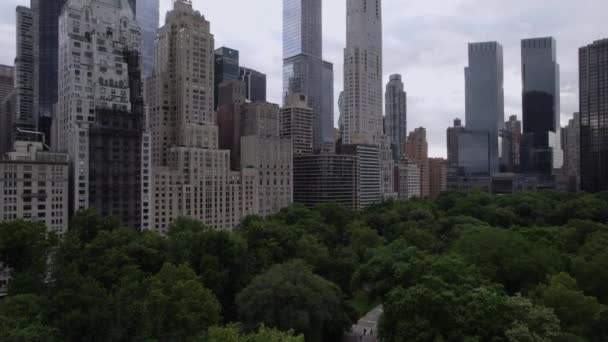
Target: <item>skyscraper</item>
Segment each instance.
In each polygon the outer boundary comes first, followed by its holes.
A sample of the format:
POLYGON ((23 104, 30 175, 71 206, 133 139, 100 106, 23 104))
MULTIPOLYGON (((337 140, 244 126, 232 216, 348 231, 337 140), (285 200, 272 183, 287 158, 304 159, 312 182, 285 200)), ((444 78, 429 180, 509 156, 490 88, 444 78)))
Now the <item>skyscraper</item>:
POLYGON ((14 73, 15 71, 13 66, 0 65, 0 103, 14 90, 14 73))
POLYGON ((307 155, 313 153, 313 136, 312 127, 313 123, 312 112, 312 108, 308 107, 308 103, 305 94, 289 94, 286 100, 286 104, 282 109, 280 125, 280 137, 291 139, 293 148, 293 155, 307 155))
MULTIPOLYGON (((179 217, 189 217, 200 221, 212 227, 230 229, 235 227, 247 215, 257 213, 257 169, 247 168, 240 172, 230 170, 231 151, 218 149, 219 131, 214 110, 214 84, 213 73, 215 60, 214 47, 214 37, 210 30, 210 24, 200 12, 194 10, 189 0, 175 0, 173 9, 167 14, 164 25, 159 31, 155 52, 157 58, 152 75, 147 82, 146 99, 150 109, 150 126, 152 138, 152 190, 151 228, 165 234, 172 222, 179 217)), ((238 89, 226 89, 228 97, 223 102, 236 104, 235 109, 239 108, 244 91, 244 84, 239 80, 233 82, 238 89)), ((241 134, 233 129, 226 128, 225 131, 235 134, 241 134)), ((231 144, 234 135, 224 140, 231 144)), ((238 80, 238 67, 235 74, 238 80)), ((233 81, 224 81, 224 85, 233 81)))
POLYGON ((432 198, 436 198, 443 192, 447 191, 447 161, 442 158, 429 158, 429 193, 432 198))
POLYGON ((522 100, 523 108, 523 120, 524 144, 522 154, 522 172, 550 176, 553 170, 561 167, 561 149, 558 144, 560 132, 560 90, 559 65, 556 61, 556 42, 552 37, 543 38, 525 39, 521 42, 523 96, 522 100))
POLYGON ((266 102, 267 98, 267 79, 266 75, 258 71, 248 68, 240 67, 240 79, 244 82, 246 87, 245 92, 246 99, 252 102, 266 102))
POLYGON ((38 87, 35 70, 38 46, 37 41, 37 27, 34 12, 30 9, 19 5, 16 10, 17 14, 17 33, 16 38, 17 46, 15 62, 15 73, 16 109, 15 116, 12 121, 13 127, 11 131, 12 142, 19 140, 31 140, 32 136, 22 131, 36 131, 38 124, 37 106, 38 100, 36 96, 38 87))
POLYGON ((362 0, 347 0, 347 13, 346 46, 344 53, 344 122, 343 143, 348 144, 370 144, 379 145, 380 138, 383 133, 382 80, 382 17, 381 0, 374 1, 362 0))
POLYGON ((222 82, 227 81, 240 79, 239 58, 239 51, 225 47, 220 47, 215 52, 215 66, 213 76, 214 74, 214 104, 213 109, 217 110, 218 105, 219 87, 222 82))
POLYGON ((38 82, 38 130, 45 134, 45 138, 48 145, 54 146, 54 142, 51 139, 51 125, 55 115, 54 108, 58 101, 58 45, 59 17, 64 6, 67 0, 31 0, 31 7, 35 14, 38 27, 37 39, 38 47, 38 57, 36 60, 37 65, 36 70, 38 82))
POLYGON ((459 134, 465 129, 462 125, 462 121, 458 118, 456 118, 452 127, 447 128, 447 155, 448 173, 453 174, 457 173, 458 168, 459 158, 458 152, 459 152, 458 144, 459 134))
POLYGON ((522 122, 516 118, 518 117, 513 114, 506 123, 505 121, 505 128, 501 132, 502 139, 501 168, 501 172, 519 172, 520 160, 520 149, 522 138, 522 122))
POLYGON ((142 45, 143 67, 143 71, 144 77, 149 77, 153 69, 154 49, 154 43, 159 23, 159 0, 138 0, 136 3, 136 11, 137 21, 141 30, 143 46, 142 45))
POLYGON ((322 58, 322 0, 283 0, 283 91, 284 101, 289 94, 296 93, 306 95, 309 107, 313 109, 313 143, 316 149, 325 143, 333 143, 333 99, 331 103, 332 112, 328 112, 329 108, 324 97, 329 96, 333 97, 333 93, 327 94, 323 92, 324 84, 326 89, 330 84, 326 81, 329 77, 329 70, 328 65, 324 65, 322 58))
POLYGON ((390 76, 390 80, 386 86, 385 99, 385 133, 391 138, 391 147, 393 158, 396 162, 399 162, 401 157, 401 145, 407 140, 407 95, 404 90, 404 86, 401 75, 396 74, 390 76))
POLYGON ((581 163, 580 155, 581 151, 580 136, 580 113, 574 113, 573 118, 569 120, 568 125, 563 129, 562 140, 562 147, 564 151, 564 159, 563 174, 568 180, 568 190, 574 192, 580 190, 580 171, 581 163))
POLYGON ((489 135, 489 164, 489 174, 499 172, 499 145, 498 141, 499 131, 504 127, 504 96, 503 73, 503 48, 498 42, 485 42, 483 43, 471 43, 468 48, 469 56, 469 65, 465 68, 466 118, 466 130, 485 132, 489 135))
POLYGON ((59 59, 58 70, 62 71, 59 79, 58 108, 55 120, 56 140, 55 149, 69 154, 71 178, 70 195, 70 212, 91 207, 96 208, 103 216, 114 215, 124 224, 136 228, 147 228, 149 223, 150 183, 149 165, 150 161, 150 142, 145 123, 140 49, 141 45, 141 34, 135 18, 134 8, 126 0, 110 2, 103 0, 68 0, 59 19, 59 59))
POLYGON ((420 194, 427 197, 430 193, 429 180, 429 170, 428 147, 426 128, 420 127, 411 132, 407 138, 407 140, 403 145, 403 158, 416 163, 420 170, 420 194))
POLYGON ((608 98, 605 81, 608 77, 608 39, 603 39, 581 48, 579 52, 580 115, 581 183, 582 190, 591 192, 608 191, 608 98))

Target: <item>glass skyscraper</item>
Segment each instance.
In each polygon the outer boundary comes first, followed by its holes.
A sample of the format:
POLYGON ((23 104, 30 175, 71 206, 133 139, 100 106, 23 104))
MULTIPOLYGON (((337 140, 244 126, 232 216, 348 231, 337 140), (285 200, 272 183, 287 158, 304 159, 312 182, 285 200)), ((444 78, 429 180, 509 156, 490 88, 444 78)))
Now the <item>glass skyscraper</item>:
POLYGON ((331 93, 326 93, 323 89, 329 86, 324 80, 333 79, 333 67, 329 69, 322 59, 322 0, 283 0, 283 90, 284 100, 290 94, 299 93, 307 96, 309 106, 313 109, 313 139, 315 147, 318 148, 325 143, 330 143, 334 141, 333 122, 333 86, 331 93), (324 96, 332 96, 332 106, 324 105, 327 101, 324 96), (332 72, 330 77, 328 72, 332 72))
POLYGON ((604 39, 582 48, 579 50, 580 118, 580 131, 581 187, 583 191, 595 192, 608 191, 608 81, 608 39, 604 39))
POLYGON ((149 77, 153 69, 153 65, 154 43, 159 25, 159 0, 138 0, 136 3, 136 11, 137 21, 140 27, 143 41, 142 52, 144 77, 149 77))
POLYGON ((391 138, 391 147, 393 158, 398 163, 401 159, 401 145, 407 140, 407 95, 404 90, 404 86, 401 74, 390 75, 390 82, 386 85, 385 100, 385 113, 386 113, 384 126, 385 134, 391 138))
POLYGON ((215 69, 214 82, 215 86, 214 97, 214 109, 217 110, 219 97, 219 86, 222 82, 232 80, 240 80, 239 55, 239 51, 225 47, 222 47, 215 50, 215 69))
POLYGON ((561 167, 561 149, 558 144, 560 132, 560 112, 559 65, 556 61, 556 41, 550 37, 543 38, 525 39, 521 41, 523 95, 522 101, 523 107, 523 127, 524 133, 522 151, 521 165, 523 173, 530 173, 542 175, 551 175, 553 170, 561 167))
MULTIPOLYGON (((475 131, 477 136, 485 136, 484 132, 489 135, 488 153, 474 152, 478 156, 487 155, 489 159, 487 163, 483 161, 478 167, 468 166, 477 171, 489 166, 488 175, 499 172, 499 132, 504 126, 504 96, 503 73, 503 48, 498 42, 469 43, 469 64, 465 71, 466 125, 467 131, 475 131)), ((462 149, 466 147, 461 145, 459 152, 461 158, 467 155, 467 151, 462 149)), ((478 162, 482 161, 478 158, 473 158, 478 162)))

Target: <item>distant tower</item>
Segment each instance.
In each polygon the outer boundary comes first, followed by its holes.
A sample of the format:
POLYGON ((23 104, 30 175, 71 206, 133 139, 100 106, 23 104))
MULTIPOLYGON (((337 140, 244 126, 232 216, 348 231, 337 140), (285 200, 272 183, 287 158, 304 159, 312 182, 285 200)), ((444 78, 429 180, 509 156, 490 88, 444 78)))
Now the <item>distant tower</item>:
POLYGON ((326 143, 333 143, 334 138, 333 125, 333 93, 327 93, 324 89, 334 86, 327 81, 333 78, 333 67, 328 63, 324 63, 322 53, 322 0, 283 0, 283 86, 284 106, 288 95, 294 93, 306 95, 309 107, 313 109, 313 143, 316 150, 326 143), (331 101, 326 97, 331 95, 331 101))
POLYGON ((583 47, 579 51, 580 103, 581 185, 583 191, 594 192, 608 191, 608 130, 606 126, 608 122, 608 95, 605 90, 606 86, 605 81, 608 77, 608 38, 583 47))
POLYGON ((143 45, 142 48, 144 77, 149 77, 152 72, 154 60, 154 42, 156 38, 157 30, 159 27, 159 0, 138 0, 136 3, 136 14, 138 23, 141 29, 143 45))
POLYGON ((401 157, 401 145, 407 140, 407 95, 404 90, 404 86, 401 75, 390 75, 390 80, 386 86, 385 99, 386 112, 385 121, 385 134, 391 138, 391 148, 393 155, 393 159, 397 162, 399 162, 401 157))
POLYGON ((417 164, 420 170, 420 194, 423 196, 427 196, 430 194, 429 173, 428 144, 427 139, 426 128, 420 127, 411 132, 408 137, 403 149, 404 159, 406 159, 417 164))
POLYGON ((560 90, 559 65, 556 61, 556 42, 552 37, 545 38, 524 39, 521 43, 523 96, 522 100, 523 108, 523 121, 524 143, 522 154, 522 172, 550 176, 554 169, 560 169, 563 165, 560 143, 560 90))
POLYGON ((489 159, 487 164, 489 168, 488 172, 490 175, 499 171, 499 146, 498 141, 499 131, 504 127, 504 96, 503 73, 503 48, 498 42, 469 43, 469 65, 465 70, 466 90, 466 130, 489 136, 488 156, 483 159, 489 159))
POLYGON ((381 1, 355 0, 347 0, 347 28, 346 47, 344 51, 344 125, 343 140, 344 144, 368 144, 379 145, 383 133, 382 80, 382 16, 381 1))

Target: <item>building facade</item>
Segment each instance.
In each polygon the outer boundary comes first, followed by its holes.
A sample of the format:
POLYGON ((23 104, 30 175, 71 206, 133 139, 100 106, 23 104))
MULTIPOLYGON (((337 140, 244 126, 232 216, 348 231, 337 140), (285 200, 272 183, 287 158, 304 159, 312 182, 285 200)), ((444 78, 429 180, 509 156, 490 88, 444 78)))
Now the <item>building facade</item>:
POLYGON ((38 92, 38 81, 36 77, 35 67, 37 62, 38 49, 37 34, 37 24, 34 11, 26 7, 18 6, 16 10, 17 18, 17 23, 15 71, 16 111, 12 120, 13 126, 11 130, 11 143, 20 140, 35 140, 35 138, 23 131, 36 131, 38 126, 38 100, 36 95, 38 92))
POLYGON ((562 159, 560 141, 560 86, 559 65, 556 60, 556 42, 552 37, 545 38, 524 39, 521 43, 523 98, 522 97, 524 143, 521 155, 521 171, 528 174, 535 174, 549 176, 553 174, 553 170, 562 168, 562 159))
POLYGON ((564 153, 564 158, 563 175, 568 179, 568 191, 575 192, 580 189, 580 184, 581 162, 580 155, 581 151, 580 136, 581 129, 580 128, 580 113, 574 113, 573 118, 569 120, 568 125, 562 130, 562 146, 564 153))
POLYGON ((357 192, 357 201, 358 209, 364 209, 381 201, 383 197, 382 176, 382 161, 380 157, 380 150, 378 146, 358 144, 356 145, 345 145, 341 146, 341 153, 357 157, 357 184, 356 188, 357 192))
POLYGON ((280 138, 279 125, 280 110, 278 105, 262 102, 244 104, 242 118, 241 157, 241 168, 246 169, 254 169, 258 171, 257 179, 258 183, 257 192, 257 211, 262 216, 267 216, 278 212, 293 203, 293 151, 291 139, 285 138, 280 138))
MULTIPOLYGON (((164 25, 159 31, 155 53, 155 67, 147 85, 147 91, 151 132, 153 189, 151 228, 166 234, 172 222, 179 217, 188 217, 199 220, 211 227, 229 229, 236 227, 246 215, 257 213, 257 172, 254 168, 241 171, 230 171, 231 151, 219 149, 219 131, 214 110, 214 65, 217 59, 214 53, 214 38, 210 30, 210 24, 200 12, 194 10, 190 1, 176 0, 172 11, 167 14, 164 25)), ((235 99, 244 95, 244 86, 241 81, 237 81, 241 90, 226 89, 226 104, 242 101, 235 99)))
POLYGON ((421 180, 420 169, 417 163, 407 160, 403 160, 396 166, 395 179, 396 188, 398 193, 398 198, 402 200, 408 200, 412 198, 421 196, 421 180))
POLYGON ((469 64, 465 69, 466 129, 474 131, 487 132, 490 138, 489 145, 489 175, 499 172, 499 131, 504 127, 504 103, 503 48, 498 42, 485 42, 483 43, 471 43, 468 48, 469 64))
POLYGON ((152 73, 154 60, 154 43, 159 25, 159 0, 138 0, 136 3, 136 9, 137 21, 140 26, 143 44, 142 46, 143 66, 143 73, 145 78, 149 77, 152 73))
POLYGON ((344 52, 344 129, 342 133, 343 143, 348 145, 357 144, 369 144, 378 145, 383 133, 383 127, 382 50, 382 4, 380 0, 375 1, 359 0, 347 0, 347 11, 346 46, 344 52))
POLYGON ((62 71, 59 78, 59 98, 57 115, 54 121, 55 139, 54 150, 69 154, 71 175, 70 194, 70 212, 93 207, 103 216, 116 216, 126 225, 136 228, 146 228, 149 222, 150 184, 149 164, 150 160, 150 143, 145 121, 141 69, 141 35, 136 21, 134 8, 127 1, 113 2, 94 0, 68 0, 59 19, 59 60, 58 69, 62 71))
POLYGON ((456 118, 454 121, 453 126, 447 129, 447 156, 448 172, 451 174, 455 174, 458 169, 458 163, 459 157, 458 153, 459 151, 458 144, 459 134, 465 129, 460 119, 456 118))
POLYGON ((15 70, 13 66, 0 65, 0 102, 4 101, 5 98, 14 90, 14 86, 15 78, 14 79, 15 70))
POLYGON ((442 158, 429 158, 429 193, 432 198, 436 198, 443 192, 447 191, 447 176, 448 172, 447 165, 447 161, 442 158))
MULTIPOLYGON (((66 154, 48 152, 44 152, 42 143, 37 142, 17 141, 12 151, 0 157, 0 210, 0 222, 21 219, 29 221, 40 221, 46 224, 47 230, 62 238, 67 229, 68 221, 68 158, 66 154)), ((6 293, 11 274, 10 269, 0 262, 0 296, 6 293)))
POLYGON ((514 115, 509 117, 509 120, 505 124, 505 128, 500 132, 502 137, 501 156, 501 172, 519 172, 520 160, 520 149, 522 138, 522 122, 516 118, 518 117, 514 115))
POLYGON ((323 203, 336 203, 348 209, 359 209, 357 192, 358 174, 357 157, 352 155, 343 155, 332 153, 321 153, 319 154, 294 155, 293 159, 294 167, 294 202, 303 204, 311 208, 323 203))
POLYGON ((420 192, 421 196, 430 196, 430 182, 428 151, 428 144, 426 134, 426 128, 420 127, 411 132, 403 146, 403 158, 416 163, 420 170, 420 192))
POLYGON ((245 91, 246 99, 251 102, 266 102, 267 98, 267 79, 266 75, 258 71, 249 68, 241 67, 239 69, 240 74, 240 78, 245 84, 246 89, 245 91))
POLYGON ((286 100, 286 104, 282 110, 280 124, 280 137, 292 140, 293 155, 305 155, 313 153, 313 110, 308 106, 308 102, 304 94, 293 93, 288 96, 286 100))
POLYGON ((231 161, 230 166, 232 170, 241 170, 240 160, 241 152, 241 126, 242 110, 243 106, 246 102, 246 85, 244 81, 231 80, 222 82, 219 86, 217 117, 218 132, 219 138, 219 148, 225 150, 231 150, 231 161))
POLYGON ((333 66, 329 63, 324 63, 322 53, 322 0, 283 0, 283 85, 284 107, 286 104, 287 96, 294 93, 302 94, 306 96, 309 106, 313 113, 313 145, 316 150, 326 143, 333 143, 333 92, 324 92, 329 87, 333 88, 333 82, 328 81, 333 78, 333 66))
POLYGON ((214 109, 216 110, 218 106, 219 87, 222 82, 227 81, 240 79, 239 55, 239 51, 226 47, 222 47, 215 50, 214 61, 214 109))
POLYGON ((580 129, 581 187, 583 191, 593 192, 608 191, 608 97, 604 80, 608 77, 608 39, 603 39, 579 49, 579 73, 580 129))
POLYGON ((395 162, 399 162, 401 158, 401 146, 406 141, 408 132, 407 129, 407 95, 404 90, 404 86, 401 75, 396 74, 390 76, 390 80, 386 86, 385 97, 385 123, 384 128, 385 134, 389 136, 391 140, 391 144, 392 156, 395 162))

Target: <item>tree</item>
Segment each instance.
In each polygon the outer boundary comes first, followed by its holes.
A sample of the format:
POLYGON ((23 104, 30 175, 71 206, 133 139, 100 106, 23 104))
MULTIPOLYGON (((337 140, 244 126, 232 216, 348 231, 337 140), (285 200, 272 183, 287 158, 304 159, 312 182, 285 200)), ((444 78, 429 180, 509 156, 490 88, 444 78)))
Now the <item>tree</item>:
POLYGON ((77 212, 75 216, 71 220, 69 224, 69 232, 77 235, 80 241, 87 243, 93 240, 99 232, 113 230, 121 227, 120 221, 114 217, 101 217, 95 209, 88 209, 77 212))
POLYGON ((202 285, 194 272, 186 265, 176 266, 169 264, 165 264, 157 275, 151 278, 148 285, 149 293, 145 300, 145 306, 151 320, 154 337, 161 341, 188 341, 197 336, 201 336, 209 327, 219 324, 221 306, 210 290, 202 285))
POLYGON ((560 254, 554 249, 529 242, 516 232, 494 228, 483 227, 466 231, 454 245, 454 250, 464 256, 467 261, 478 266, 482 273, 492 280, 504 285, 509 293, 519 292, 537 284, 545 279, 546 275, 565 269, 560 254))
POLYGON ((46 307, 44 301, 40 296, 31 294, 10 296, 0 301, 0 341, 28 342, 31 341, 59 341, 57 334, 57 330, 47 325, 44 319, 44 311, 46 307))
POLYGON ((206 342, 304 342, 304 338, 303 335, 294 335, 293 331, 284 332, 274 329, 266 328, 263 324, 258 331, 247 334, 242 333, 240 327, 233 325, 225 327, 214 327, 210 328, 206 339, 203 340, 206 342))
POLYGON ((592 322, 598 320, 602 309, 596 298, 586 296, 583 292, 578 290, 576 280, 566 273, 562 273, 549 277, 547 284, 542 284, 535 289, 535 302, 541 305, 553 309, 555 313, 560 320, 563 330, 576 335, 590 337, 592 322))
POLYGON ((350 244, 354 252, 358 255, 360 259, 364 259, 365 256, 368 251, 369 250, 383 245, 385 241, 376 231, 370 228, 363 222, 359 221, 355 221, 348 226, 350 244))
POLYGON ((296 333, 303 333, 307 342, 328 341, 334 341, 340 339, 342 335, 352 324, 352 316, 353 311, 342 298, 342 294, 337 286, 312 273, 311 269, 301 261, 294 261, 274 266, 266 272, 256 277, 236 298, 240 316, 247 327, 254 328, 262 323, 268 326, 284 330, 294 329, 296 333))

